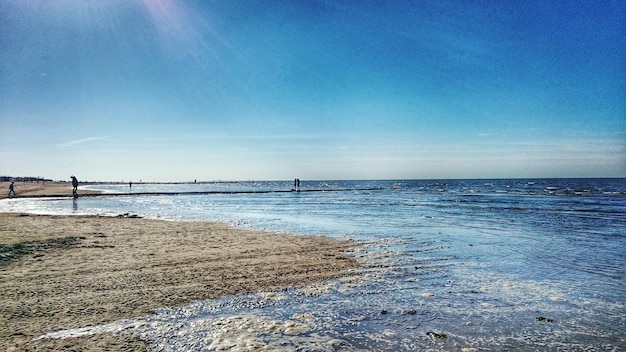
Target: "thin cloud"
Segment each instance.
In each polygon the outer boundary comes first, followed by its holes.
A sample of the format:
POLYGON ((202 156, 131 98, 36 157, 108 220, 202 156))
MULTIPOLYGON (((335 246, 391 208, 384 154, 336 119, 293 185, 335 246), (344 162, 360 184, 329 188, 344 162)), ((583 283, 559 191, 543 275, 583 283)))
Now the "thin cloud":
POLYGON ((100 140, 110 138, 110 136, 102 136, 98 137, 93 137, 70 141, 65 143, 57 144, 55 145, 58 147, 68 147, 80 144, 87 142, 96 140, 100 140))
POLYGON ((214 138, 231 139, 254 140, 292 140, 315 139, 324 139, 336 137, 334 135, 324 134, 270 134, 266 135, 262 134, 243 134, 239 135, 233 134, 223 134, 221 135, 206 135, 206 137, 214 138))

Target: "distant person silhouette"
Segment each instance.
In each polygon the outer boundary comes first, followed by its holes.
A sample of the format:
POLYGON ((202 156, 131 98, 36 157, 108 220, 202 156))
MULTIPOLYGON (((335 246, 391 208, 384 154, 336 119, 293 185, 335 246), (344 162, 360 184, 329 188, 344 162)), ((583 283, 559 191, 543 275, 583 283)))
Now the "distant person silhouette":
POLYGON ((129 184, 129 188, 132 188, 132 181, 130 181, 129 184))
POLYGON ((9 186, 9 190, 8 197, 11 198, 11 197, 16 195, 15 191, 14 190, 14 182, 12 181, 9 186))
POLYGON ((73 195, 76 196, 77 194, 78 181, 76 177, 75 176, 71 176, 72 180, 73 191, 73 195))

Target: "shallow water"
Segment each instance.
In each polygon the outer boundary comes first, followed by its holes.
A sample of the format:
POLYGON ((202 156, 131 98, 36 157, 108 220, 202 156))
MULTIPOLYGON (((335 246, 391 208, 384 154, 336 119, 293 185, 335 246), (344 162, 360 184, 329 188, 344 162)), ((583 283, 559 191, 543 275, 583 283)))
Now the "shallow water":
MULTIPOLYGON (((114 197, 39 200, 17 199, 0 201, 0 211, 113 215, 124 213, 171 220, 213 220, 227 222, 239 227, 355 239, 363 245, 351 254, 364 264, 363 273, 298 290, 227 298, 163 310, 154 316, 98 328, 113 330, 131 326, 152 342, 155 350, 239 349, 268 347, 290 350, 329 351, 445 349, 512 350, 621 350, 626 348, 626 179, 522 180, 350 181, 302 182, 302 192, 272 193, 231 193, 291 189, 291 182, 261 182, 161 185, 133 184, 132 192, 225 192, 197 195, 114 197)), ((129 192, 127 184, 95 187, 114 193, 129 192)), ((60 333, 91 333, 87 330, 60 333)))

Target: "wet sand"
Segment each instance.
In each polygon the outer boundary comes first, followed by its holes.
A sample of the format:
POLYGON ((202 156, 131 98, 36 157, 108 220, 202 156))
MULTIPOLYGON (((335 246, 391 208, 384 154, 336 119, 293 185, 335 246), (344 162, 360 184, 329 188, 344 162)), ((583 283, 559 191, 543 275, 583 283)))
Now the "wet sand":
POLYGON ((343 255, 342 251, 354 245, 321 237, 297 236, 235 229, 219 223, 174 222, 122 217, 28 215, 24 214, 0 214, 0 351, 144 351, 148 345, 129 332, 62 339, 36 339, 41 335, 58 330, 85 327, 149 314, 156 308, 183 305, 193 301, 230 295, 297 287, 344 275, 356 268, 356 262, 343 255))
MULTIPOLYGON (((72 184, 69 182, 14 182, 14 189, 16 194, 15 198, 26 197, 66 196, 68 197, 72 197, 72 184)), ((8 197, 10 182, 0 182, 0 200, 8 197)), ((84 190, 79 188, 78 194, 99 194, 102 192, 90 190, 84 190)))

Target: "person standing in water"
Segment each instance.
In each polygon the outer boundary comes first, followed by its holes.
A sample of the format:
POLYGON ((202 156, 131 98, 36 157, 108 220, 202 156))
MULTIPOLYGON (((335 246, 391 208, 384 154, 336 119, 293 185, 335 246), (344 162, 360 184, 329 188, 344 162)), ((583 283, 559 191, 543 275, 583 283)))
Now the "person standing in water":
POLYGON ((71 176, 73 189, 73 194, 76 198, 77 194, 78 181, 77 178, 75 176, 71 176))

